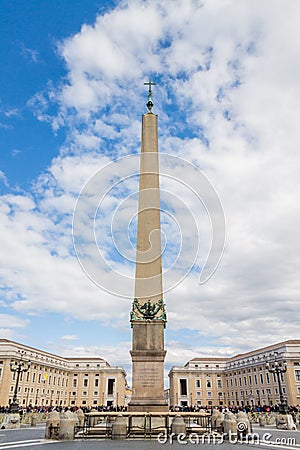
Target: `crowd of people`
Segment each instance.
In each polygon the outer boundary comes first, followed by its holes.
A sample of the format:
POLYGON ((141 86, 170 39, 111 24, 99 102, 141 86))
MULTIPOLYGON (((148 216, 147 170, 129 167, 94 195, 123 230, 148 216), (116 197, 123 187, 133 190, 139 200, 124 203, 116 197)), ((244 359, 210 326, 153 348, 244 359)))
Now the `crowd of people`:
MULTIPOLYGON (((26 413, 46 413, 52 411, 56 411, 61 412, 69 410, 72 412, 76 412, 76 410, 80 407, 76 406, 34 406, 30 405, 26 407, 20 407, 18 412, 22 415, 26 413)), ((80 406, 84 413, 87 413, 93 411, 104 412, 102 411, 109 412, 118 412, 127 411, 127 406, 106 406, 102 405, 100 406, 91 407, 89 406, 80 406)), ((0 406, 0 413, 9 413, 10 409, 9 405, 7 406, 0 406)))
MULTIPOLYGON (((207 413, 211 413, 212 409, 216 408, 223 412, 229 411, 237 414, 240 411, 256 413, 262 412, 266 413, 271 412, 280 412, 280 405, 276 404, 271 406, 265 405, 230 406, 198 406, 200 405, 192 406, 171 406, 169 409, 170 412, 198 412, 203 411, 207 413)), ((80 407, 76 406, 34 406, 30 405, 26 407, 20 407, 19 411, 22 416, 25 413, 46 413, 55 410, 59 412, 69 410, 74 412, 80 407)), ((127 411, 127 406, 106 406, 102 405, 100 406, 80 406, 84 413, 95 411, 102 412, 123 412, 127 411)), ((286 407, 288 413, 300 413, 300 405, 286 407)), ((0 406, 0 413, 9 413, 10 410, 9 406, 0 406)))
MULTIPOLYGON (((171 412, 196 412, 203 411, 209 413, 215 408, 219 409, 221 412, 225 412, 229 411, 235 413, 242 411, 247 413, 251 412, 255 412, 259 413, 262 412, 266 413, 271 412, 280 412, 281 408, 280 404, 270 405, 258 405, 234 406, 236 405, 228 406, 197 406, 199 405, 193 406, 171 406, 170 409, 171 412)), ((295 406, 287 406, 287 412, 294 413, 300 412, 300 404, 295 406)))

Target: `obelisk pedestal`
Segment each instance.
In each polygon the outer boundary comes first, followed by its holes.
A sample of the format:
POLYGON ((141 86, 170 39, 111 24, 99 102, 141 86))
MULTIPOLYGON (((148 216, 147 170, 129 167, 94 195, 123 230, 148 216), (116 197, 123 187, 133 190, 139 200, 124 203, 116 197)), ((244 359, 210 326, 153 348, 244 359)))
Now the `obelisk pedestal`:
POLYGON ((164 396, 164 361, 166 352, 164 348, 164 330, 166 322, 165 307, 162 296, 162 273, 160 215, 159 171, 158 160, 158 137, 157 116, 152 113, 151 81, 150 84, 147 104, 149 112, 143 115, 139 197, 135 287, 135 297, 131 314, 132 338, 132 385, 133 389, 131 401, 128 406, 129 411, 161 412, 169 410, 164 396))

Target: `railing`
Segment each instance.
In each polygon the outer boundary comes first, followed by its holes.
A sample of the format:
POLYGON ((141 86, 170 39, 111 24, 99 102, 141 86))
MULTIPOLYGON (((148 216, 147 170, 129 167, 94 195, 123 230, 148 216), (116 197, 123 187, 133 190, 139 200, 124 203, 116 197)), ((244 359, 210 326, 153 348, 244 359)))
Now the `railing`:
POLYGON ((75 431, 75 437, 80 438, 90 438, 94 437, 108 439, 112 437, 112 427, 115 420, 119 417, 126 418, 127 422, 126 431, 126 437, 131 438, 139 438, 150 439, 163 432, 168 436, 171 434, 171 427, 174 417, 179 416, 183 417, 186 426, 187 434, 192 433, 202 434, 211 430, 211 415, 194 412, 169 412, 165 413, 123 412, 95 412, 85 413, 85 421, 83 427, 77 427, 75 431))

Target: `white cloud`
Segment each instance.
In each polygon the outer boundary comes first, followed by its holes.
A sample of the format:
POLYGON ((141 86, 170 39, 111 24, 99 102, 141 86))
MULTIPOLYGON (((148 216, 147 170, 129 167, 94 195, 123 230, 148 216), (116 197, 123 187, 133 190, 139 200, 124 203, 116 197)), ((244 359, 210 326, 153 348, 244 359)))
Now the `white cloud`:
POLYGON ((77 335, 73 334, 69 335, 65 335, 61 337, 62 340, 73 341, 73 340, 77 340, 79 339, 77 335))
POLYGON ((0 170, 0 180, 4 185, 8 187, 8 183, 7 178, 5 174, 5 173, 0 170))
POLYGON ((23 43, 21 46, 21 53, 24 58, 31 61, 32 62, 37 63, 39 60, 39 53, 38 51, 31 48, 27 48, 23 43))
POLYGON ((7 314, 0 314, 0 327, 15 328, 21 328, 27 325, 29 321, 27 320, 22 319, 13 315, 7 314))

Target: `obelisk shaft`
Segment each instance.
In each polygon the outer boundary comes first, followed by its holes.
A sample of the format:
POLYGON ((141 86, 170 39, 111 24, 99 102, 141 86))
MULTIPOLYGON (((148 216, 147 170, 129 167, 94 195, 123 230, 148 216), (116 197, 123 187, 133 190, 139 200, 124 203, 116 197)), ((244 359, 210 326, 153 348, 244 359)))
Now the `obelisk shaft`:
POLYGON ((142 116, 142 136, 138 217, 135 288, 135 298, 131 314, 132 336, 132 397, 128 407, 129 411, 161 412, 168 410, 167 402, 164 398, 164 361, 166 352, 164 348, 164 332, 166 317, 162 295, 162 272, 161 249, 160 208, 158 151, 158 135, 157 116, 150 112, 142 116))
POLYGON ((161 251, 160 207, 159 174, 158 151, 158 139, 157 116, 151 113, 143 115, 142 124, 142 140, 140 170, 140 182, 139 195, 138 218, 137 246, 136 261, 135 297, 141 301, 150 299, 153 304, 162 298, 162 274, 161 251))

